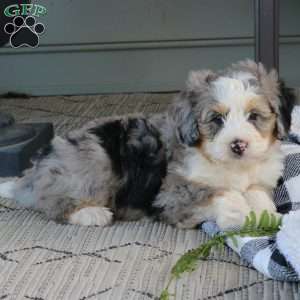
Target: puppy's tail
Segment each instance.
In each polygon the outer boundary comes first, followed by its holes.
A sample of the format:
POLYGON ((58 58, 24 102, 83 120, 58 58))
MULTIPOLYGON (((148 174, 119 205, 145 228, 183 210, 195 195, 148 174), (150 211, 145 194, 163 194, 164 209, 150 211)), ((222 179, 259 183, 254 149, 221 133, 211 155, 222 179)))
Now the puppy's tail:
POLYGON ((2 197, 10 199, 14 199, 14 190, 16 185, 16 181, 9 181, 0 184, 0 197, 2 197))

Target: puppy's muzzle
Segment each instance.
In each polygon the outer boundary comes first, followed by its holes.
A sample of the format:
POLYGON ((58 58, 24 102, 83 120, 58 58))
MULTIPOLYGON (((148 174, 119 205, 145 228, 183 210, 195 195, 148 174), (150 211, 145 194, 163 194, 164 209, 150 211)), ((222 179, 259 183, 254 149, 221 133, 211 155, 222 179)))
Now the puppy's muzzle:
POLYGON ((234 140, 230 145, 231 149, 233 153, 239 155, 237 156, 242 156, 247 148, 248 146, 248 142, 238 139, 234 140))

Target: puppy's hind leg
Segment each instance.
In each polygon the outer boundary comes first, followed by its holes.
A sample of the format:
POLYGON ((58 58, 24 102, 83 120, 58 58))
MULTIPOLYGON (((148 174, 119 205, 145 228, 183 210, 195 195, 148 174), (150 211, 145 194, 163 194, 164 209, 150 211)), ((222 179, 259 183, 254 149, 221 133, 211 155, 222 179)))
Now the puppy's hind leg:
POLYGON ((99 204, 94 200, 88 200, 76 199, 65 196, 53 195, 45 197, 40 197, 34 209, 35 209, 43 213, 50 219, 63 224, 75 224, 87 226, 104 226, 109 224, 112 222, 113 216, 112 212, 106 207, 104 207, 99 204))
POLYGON ((65 221, 71 224, 75 224, 87 226, 105 226, 111 224, 113 218, 113 214, 108 207, 98 206, 96 202, 87 200, 88 201, 82 201, 78 206, 74 206, 71 210, 64 214, 65 221))

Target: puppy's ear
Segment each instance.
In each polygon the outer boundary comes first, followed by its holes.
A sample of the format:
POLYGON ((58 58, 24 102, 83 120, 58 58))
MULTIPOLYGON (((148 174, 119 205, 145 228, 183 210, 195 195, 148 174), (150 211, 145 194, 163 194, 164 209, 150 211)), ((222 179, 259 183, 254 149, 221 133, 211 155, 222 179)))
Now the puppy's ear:
POLYGON ((189 92, 183 91, 178 95, 168 111, 169 120, 170 120, 172 124, 171 126, 175 128, 175 133, 178 141, 189 146, 193 146, 197 144, 200 138, 199 130, 197 121, 195 115, 193 111, 193 106, 188 96, 189 92))
POLYGON ((282 123, 286 134, 287 133, 288 133, 290 129, 291 123, 291 119, 292 111, 295 105, 296 101, 296 97, 295 90, 291 88, 286 87, 285 83, 283 80, 279 80, 280 96, 280 103, 281 103, 280 107, 280 111, 282 123))
POLYGON ((279 81, 278 75, 276 70, 271 70, 269 73, 261 63, 256 63, 250 60, 245 60, 232 65, 232 69, 242 71, 248 72, 255 76, 257 80, 260 89, 263 94, 267 99, 272 110, 276 115, 276 126, 274 134, 279 140, 285 137, 289 130, 291 121, 291 112, 295 102, 295 96, 291 89, 286 88, 283 82, 279 81))
POLYGON ((168 113, 176 129, 176 134, 177 138, 180 142, 189 146, 194 146, 200 142, 200 135, 198 122, 197 117, 195 114, 195 107, 198 101, 201 101, 201 94, 205 92, 209 86, 210 82, 216 77, 214 73, 208 70, 202 71, 194 71, 190 72, 186 85, 186 89, 179 94, 176 98, 173 104, 171 105, 168 113))
POLYGON ((187 92, 199 94, 205 91, 209 86, 211 82, 217 78, 216 74, 210 70, 203 70, 199 71, 191 71, 188 76, 188 78, 186 84, 186 88, 187 92))
MULTIPOLYGON (((291 122, 291 114, 295 101, 295 96, 293 93, 293 91, 285 86, 284 82, 279 80, 277 71, 273 70, 268 73, 266 71, 260 75, 260 80, 263 91, 269 102, 271 108, 276 115, 276 126, 274 134, 278 139, 283 139, 288 133, 290 128, 291 122)), ((263 68, 260 63, 260 68, 263 68)))

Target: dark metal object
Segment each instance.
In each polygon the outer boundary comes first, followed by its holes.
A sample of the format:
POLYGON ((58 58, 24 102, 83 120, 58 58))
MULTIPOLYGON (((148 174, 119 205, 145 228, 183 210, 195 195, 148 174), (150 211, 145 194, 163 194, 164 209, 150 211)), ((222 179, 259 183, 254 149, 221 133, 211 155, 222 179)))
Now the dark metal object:
MULTIPOLYGON (((38 150, 45 145, 49 144, 53 137, 54 133, 52 124, 48 123, 38 124, 40 123, 26 124, 15 124, 14 118, 9 113, 0 113, 0 177, 11 176, 20 176, 25 169, 31 167, 31 159, 38 150)), ((3 14, 4 10, 8 5, 30 3, 30 0, 0 0, 0 48, 9 42, 9 35, 5 33, 3 29, 6 24, 12 21, 13 17, 8 17, 3 14)), ((26 98, 27 95, 12 93, 8 93, 0 96, 4 102, 6 98, 15 98, 19 97, 26 98)))
POLYGON ((36 136, 36 132, 35 130, 32 126, 24 124, 17 124, 19 125, 12 124, 14 125, 7 126, 0 129, 0 147, 8 146, 24 142, 30 139, 34 138, 35 134, 36 136))
POLYGON ((54 135, 53 131, 53 127, 51 123, 35 123, 27 124, 15 124, 0 128, 0 175, 1 177, 14 176, 20 176, 25 169, 31 167, 31 159, 39 149, 45 145, 49 144, 54 135))
POLYGON ((268 70, 273 69, 279 70, 279 0, 255 0, 255 58, 257 62, 261 62, 265 65, 268 70))
MULTIPOLYGON (((10 125, 13 125, 15 121, 12 115, 5 113, 0 112, 0 129, 10 125)), ((1 135, 0 138, 1 140, 1 135)))

